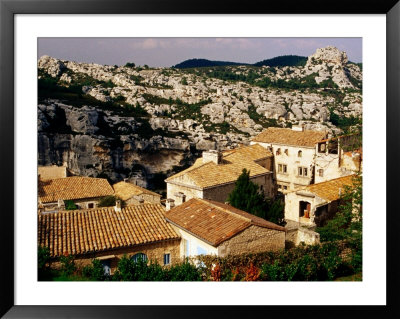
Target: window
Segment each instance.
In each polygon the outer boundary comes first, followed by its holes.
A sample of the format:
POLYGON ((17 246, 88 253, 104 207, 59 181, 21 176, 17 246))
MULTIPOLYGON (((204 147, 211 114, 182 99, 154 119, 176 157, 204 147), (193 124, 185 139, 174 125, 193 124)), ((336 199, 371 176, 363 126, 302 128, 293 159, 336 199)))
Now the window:
POLYGON ((321 153, 325 153, 326 151, 326 144, 324 141, 323 143, 319 143, 318 146, 318 152, 321 153))
POLYGON ((324 170, 322 169, 318 169, 318 171, 319 177, 323 177, 323 174, 324 170))
POLYGON ((169 265, 170 263, 170 253, 166 253, 168 254, 164 254, 164 265, 169 265))
POLYGON ((305 167, 298 167, 298 176, 302 176, 307 177, 308 175, 308 169, 305 167))
POLYGON ((284 153, 287 155, 290 155, 288 153, 288 149, 285 149, 284 153))
POLYGON ((190 250, 189 249, 189 241, 185 239, 183 239, 183 244, 184 248, 183 246, 184 252, 184 257, 188 257, 189 255, 190 250))
POLYGON ((89 203, 88 206, 89 209, 94 208, 94 204, 93 203, 89 203))
POLYGON ((140 260, 146 262, 147 262, 148 258, 147 257, 144 253, 138 253, 134 255, 131 258, 132 261, 137 262, 140 260))
POLYGON ((281 150, 279 147, 276 151, 276 155, 280 155, 281 154, 281 150))
POLYGON ((278 164, 278 173, 285 173, 283 174, 287 173, 287 165, 285 164, 278 164))
POLYGON ((302 157, 302 151, 300 149, 298 152, 298 157, 302 157))
POLYGON ((286 190, 287 190, 287 186, 283 186, 283 189, 286 190))
POLYGON ((104 274, 105 275, 107 276, 111 275, 111 261, 109 260, 101 260, 101 264, 103 268, 104 274))

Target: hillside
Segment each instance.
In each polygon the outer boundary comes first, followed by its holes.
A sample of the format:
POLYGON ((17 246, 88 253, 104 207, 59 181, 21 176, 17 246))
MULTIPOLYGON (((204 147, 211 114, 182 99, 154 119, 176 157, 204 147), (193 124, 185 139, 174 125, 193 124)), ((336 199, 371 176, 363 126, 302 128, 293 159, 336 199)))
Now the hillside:
POLYGON ((190 59, 182 62, 173 66, 173 68, 183 69, 186 68, 208 67, 220 66, 237 65, 247 65, 246 63, 242 63, 223 61, 213 61, 205 59, 190 59))
POLYGON ((253 65, 258 66, 266 66, 275 67, 294 66, 303 66, 305 65, 307 61, 307 57, 292 55, 286 55, 284 56, 280 56, 258 62, 253 65))
POLYGON ((233 148, 240 144, 246 144, 265 127, 272 126, 288 127, 301 123, 308 129, 325 130, 336 134, 349 129, 358 122, 362 114, 362 71, 358 65, 348 63, 347 54, 333 47, 320 48, 309 58, 304 66, 288 66, 282 67, 235 65, 180 69, 174 68, 145 68, 129 66, 113 66, 62 61, 48 56, 41 57, 38 62, 38 165, 66 164, 74 173, 87 176, 103 176, 115 181, 125 178, 136 179, 142 187, 147 185, 154 189, 161 188, 165 177, 190 165, 203 150, 233 148))

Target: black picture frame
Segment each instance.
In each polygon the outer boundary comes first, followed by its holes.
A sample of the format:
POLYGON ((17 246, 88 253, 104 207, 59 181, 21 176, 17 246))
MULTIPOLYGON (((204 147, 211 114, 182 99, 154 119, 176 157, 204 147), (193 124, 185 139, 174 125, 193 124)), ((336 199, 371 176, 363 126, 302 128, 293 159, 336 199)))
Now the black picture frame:
POLYGON ((247 317, 251 314, 274 316, 290 316, 305 317, 314 316, 343 317, 341 318, 368 316, 387 318, 400 317, 397 288, 399 283, 399 272, 396 266, 396 257, 398 253, 396 230, 399 224, 395 216, 398 210, 395 200, 397 191, 396 180, 399 176, 399 168, 396 164, 400 162, 397 139, 400 135, 399 115, 400 95, 399 67, 400 47, 400 4, 395 0, 384 1, 340 0, 326 2, 318 0, 274 2, 266 1, 261 3, 251 0, 238 4, 206 0, 199 2, 176 0, 138 0, 134 1, 118 0, 55 0, 51 1, 31 0, 0 0, 0 150, 0 179, 2 187, 0 194, 2 209, 0 238, 2 242, 0 288, 0 314, 6 318, 128 318, 188 317, 192 318, 217 317, 247 317), (387 220, 387 306, 239 306, 235 307, 219 306, 16 306, 14 284, 14 176, 15 172, 14 139, 14 20, 15 14, 62 14, 209 14, 336 14, 385 14, 387 21, 387 117, 386 121, 387 194, 386 198, 387 220))

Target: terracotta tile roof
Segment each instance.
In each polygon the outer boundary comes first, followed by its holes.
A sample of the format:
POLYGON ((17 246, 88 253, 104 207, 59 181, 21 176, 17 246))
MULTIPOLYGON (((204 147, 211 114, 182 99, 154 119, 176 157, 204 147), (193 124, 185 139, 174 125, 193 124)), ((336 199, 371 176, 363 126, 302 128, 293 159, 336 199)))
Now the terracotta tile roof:
POLYGON ((303 189, 314 194, 323 199, 329 202, 336 200, 340 198, 339 189, 341 189, 342 195, 345 190, 346 185, 352 187, 353 183, 353 179, 355 175, 351 175, 342 177, 331 180, 325 182, 309 185, 303 189))
POLYGON ((255 144, 255 145, 248 146, 233 150, 224 151, 221 164, 216 164, 213 162, 208 162, 203 164, 202 158, 197 159, 193 166, 174 175, 166 179, 166 182, 173 182, 190 183, 201 188, 205 188, 236 181, 244 169, 250 170, 250 177, 260 175, 271 173, 269 170, 256 163, 255 160, 273 156, 270 151, 259 145, 255 144))
POLYGON ((215 247, 247 228, 253 225, 257 226, 281 231, 285 231, 285 228, 252 215, 228 205, 208 200, 193 198, 188 201, 164 213, 168 221, 196 236, 215 247))
POLYGON ((252 141, 255 142, 261 142, 266 143, 299 146, 313 147, 315 144, 325 138, 327 134, 325 132, 305 130, 306 131, 295 131, 291 129, 287 128, 280 128, 270 127, 265 130, 255 137, 252 141))
POLYGON ((54 213, 42 214, 38 215, 38 244, 49 248, 51 257, 57 257, 67 253, 73 255, 84 254, 109 250, 110 249, 128 247, 138 245, 179 238, 178 234, 174 231, 171 225, 165 221, 163 214, 164 210, 160 204, 144 204, 146 205, 124 207, 120 212, 115 212, 114 208, 102 208, 86 210, 66 211, 54 213))
POLYGON ((56 202, 58 199, 67 200, 101 197, 115 194, 113 189, 106 179, 75 176, 71 177, 61 178, 44 181, 40 180, 38 187, 39 198, 42 203, 56 202))
POLYGON ((161 195, 150 191, 146 189, 128 182, 121 181, 113 185, 113 188, 116 196, 120 197, 124 201, 138 195, 145 194, 161 197, 161 195))
POLYGON ((255 145, 244 146, 231 150, 227 150, 223 152, 223 156, 226 157, 231 155, 240 156, 244 156, 249 159, 255 161, 270 157, 273 157, 273 153, 264 147, 258 144, 253 144, 255 145))

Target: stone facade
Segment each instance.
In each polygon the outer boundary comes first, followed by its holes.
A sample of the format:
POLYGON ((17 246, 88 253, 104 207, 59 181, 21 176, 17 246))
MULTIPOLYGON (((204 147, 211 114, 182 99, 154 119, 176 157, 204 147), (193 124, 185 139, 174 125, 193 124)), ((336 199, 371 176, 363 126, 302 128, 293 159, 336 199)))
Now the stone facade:
MULTIPOLYGON (((186 201, 192 198, 197 198, 214 200, 220 202, 224 203, 227 199, 229 194, 234 190, 235 186, 235 181, 230 183, 223 184, 203 189, 195 186, 189 186, 190 181, 186 181, 184 174, 181 178, 183 183, 167 182, 167 197, 174 200, 176 205, 181 204, 182 196, 178 193, 184 194, 186 201)), ((260 176, 250 177, 251 181, 261 186, 264 193, 269 198, 273 197, 275 190, 272 186, 273 184, 273 178, 272 174, 268 174, 260 176)))
POLYGON ((61 166, 54 165, 50 166, 39 166, 38 169, 38 174, 41 180, 47 180, 59 178, 64 178, 69 176, 70 175, 68 171, 67 166, 61 166))
MULTIPOLYGON (((103 197, 97 197, 99 198, 94 198, 76 199, 72 200, 77 207, 77 209, 87 209, 96 208, 98 207, 98 203, 101 199, 103 197)), ((59 202, 54 202, 42 204, 40 210, 44 212, 56 211, 65 209, 65 206, 64 201, 61 201, 61 205, 60 206, 59 202)))
POLYGON ((252 141, 250 145, 258 144, 272 151, 274 155, 273 167, 274 177, 276 181, 278 190, 284 193, 298 189, 300 187, 313 183, 314 179, 314 167, 315 147, 295 146, 257 142, 252 141))
POLYGON ((126 200, 125 199, 125 204, 128 205, 139 205, 144 203, 145 202, 153 204, 159 204, 161 200, 161 195, 157 196, 158 195, 145 194, 141 194, 132 197, 126 200))
POLYGON ((336 139, 327 140, 317 144, 315 148, 315 183, 318 183, 353 174, 362 170, 362 157, 361 150, 356 150, 359 145, 358 136, 346 136, 336 139))
POLYGON ((247 253, 255 253, 269 251, 277 251, 285 248, 285 231, 281 231, 255 226, 253 225, 243 231, 229 240, 225 241, 218 246, 218 256, 224 257, 228 255, 235 255, 247 253))
POLYGON ((180 243, 180 258, 191 257, 201 254, 210 255, 218 255, 218 248, 215 247, 209 244, 179 227, 172 225, 175 231, 180 235, 182 239, 180 243))
POLYGON ((304 226, 322 226, 326 220, 332 218, 338 209, 339 201, 337 200, 328 203, 326 200, 314 195, 300 191, 292 192, 285 195, 285 219, 296 222, 304 226))
POLYGON ((267 251, 276 251, 285 248, 285 232, 256 226, 251 226, 230 239, 223 242, 216 247, 213 246, 201 239, 180 228, 173 225, 174 230, 182 237, 180 248, 181 253, 180 254, 181 258, 187 257, 191 257, 202 254, 211 255, 216 255, 222 257, 229 255, 235 255, 249 253, 255 253, 267 251))
MULTIPOLYGON (((164 264, 164 254, 170 254, 170 264, 173 265, 180 262, 180 239, 172 240, 135 246, 112 250, 102 251, 104 252, 98 252, 91 254, 79 255, 75 256, 75 262, 77 266, 81 267, 92 264, 91 263, 94 258, 102 260, 108 260, 111 268, 111 274, 113 274, 117 268, 119 260, 125 255, 130 258, 131 257, 138 253, 144 253, 147 257, 149 261, 154 261, 163 266, 164 264)), ((51 263, 51 267, 55 268, 59 268, 61 264, 58 259, 54 259, 51 263)))

